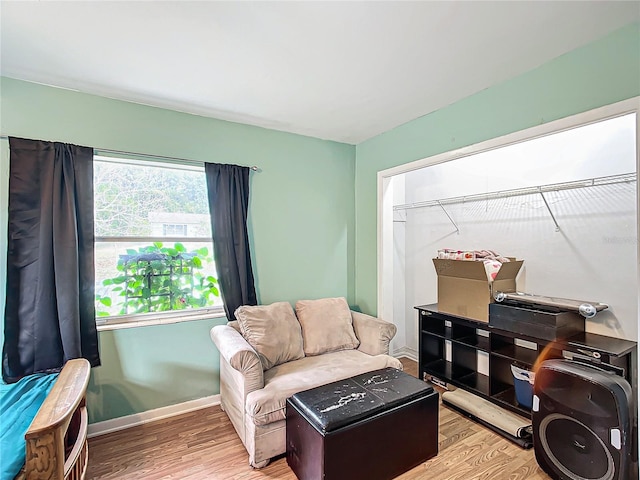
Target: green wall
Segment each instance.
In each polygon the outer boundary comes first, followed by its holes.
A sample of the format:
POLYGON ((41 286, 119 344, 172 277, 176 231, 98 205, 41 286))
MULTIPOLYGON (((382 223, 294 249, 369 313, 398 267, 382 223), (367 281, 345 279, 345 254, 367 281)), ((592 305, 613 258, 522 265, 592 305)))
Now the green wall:
MULTIPOLYGON (((624 99, 640 95, 640 25, 634 24, 598 41, 571 52, 525 74, 488 89, 362 143, 357 147, 57 89, 5 78, 0 79, 0 134, 69 142, 95 147, 216 162, 260 166, 261 172, 252 173, 249 225, 258 294, 260 303, 342 295, 368 313, 376 313, 376 185, 378 171, 493 138, 624 99)), ((88 397, 92 423, 219 393, 218 354, 208 336, 209 328, 225 319, 213 319, 169 325, 140 327, 99 333, 103 365, 93 370, 88 397)), ((0 265, 6 265, 6 194, 7 170, 6 141, 0 142, 0 265)), ((5 277, 0 274, 0 307, 4 305, 5 277)))
POLYGON ((595 108, 640 95, 640 25, 635 23, 593 43, 568 53, 531 71, 473 95, 447 107, 398 127, 359 144, 356 148, 355 200, 356 204, 356 303, 367 313, 375 314, 377 310, 377 265, 376 246, 377 224, 377 172, 396 166, 480 142, 595 108))
MULTIPOLYGON (((354 297, 354 146, 124 102, 10 79, 3 77, 0 81, 0 134, 20 137, 68 142, 100 148, 177 157, 212 162, 259 166, 262 171, 251 173, 249 228, 258 297, 261 303, 344 295, 352 304, 354 297)), ((103 366, 93 370, 88 399, 92 423, 219 393, 218 354, 208 335, 209 328, 226 320, 212 319, 168 325, 139 327, 99 333, 103 366)), ((4 305, 6 252, 7 192, 6 139, 0 145, 4 153, 0 166, 0 258, 3 273, 0 280, 0 306, 4 305)))

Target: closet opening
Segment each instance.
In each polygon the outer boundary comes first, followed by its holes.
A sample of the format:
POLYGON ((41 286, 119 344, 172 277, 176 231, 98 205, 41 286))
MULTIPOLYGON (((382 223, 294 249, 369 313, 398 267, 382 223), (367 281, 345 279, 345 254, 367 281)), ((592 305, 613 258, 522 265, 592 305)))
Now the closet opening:
POLYGON ((378 315, 396 324, 398 332, 391 345, 391 354, 417 359, 417 313, 414 306, 437 303, 437 277, 432 260, 440 249, 462 250, 494 250, 502 255, 525 260, 517 281, 518 290, 539 295, 589 300, 608 304, 609 308, 587 321, 587 332, 638 341, 638 194, 637 179, 639 143, 638 97, 460 149, 378 172, 378 315))

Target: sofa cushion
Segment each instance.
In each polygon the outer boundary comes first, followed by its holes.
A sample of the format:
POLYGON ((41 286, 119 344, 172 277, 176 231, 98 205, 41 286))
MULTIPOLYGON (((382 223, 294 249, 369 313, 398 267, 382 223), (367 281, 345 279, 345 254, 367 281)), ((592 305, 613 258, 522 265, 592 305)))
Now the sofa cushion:
POLYGON ((304 357, 301 327, 289 302, 278 302, 270 305, 254 306, 241 306, 236 309, 235 313, 243 336, 258 354, 264 370, 268 370, 274 366, 304 357))
POLYGON ((295 361, 282 364, 264 372, 264 388, 252 392, 247 395, 245 406, 246 415, 258 426, 269 424, 273 422, 285 419, 286 399, 295 393, 356 375, 383 368, 390 367, 402 369, 401 361, 387 355, 371 356, 356 350, 343 350, 318 356, 305 357, 295 361))
POLYGON ((359 341, 354 332, 350 309, 345 298, 327 298, 315 300, 301 300, 296 303, 296 314, 302 328, 304 351, 307 356, 319 355, 324 353, 348 349, 354 349, 358 347, 359 341))

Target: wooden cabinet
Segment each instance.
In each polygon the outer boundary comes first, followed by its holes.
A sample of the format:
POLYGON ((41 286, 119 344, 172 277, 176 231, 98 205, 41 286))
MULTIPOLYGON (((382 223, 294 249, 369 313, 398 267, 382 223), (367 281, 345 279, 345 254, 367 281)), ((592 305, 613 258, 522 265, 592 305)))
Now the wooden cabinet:
POLYGON ((522 415, 529 416, 531 411, 517 403, 511 366, 515 363, 526 369, 534 369, 536 362, 548 359, 569 357, 595 364, 624 376, 637 391, 637 347, 635 342, 587 333, 582 333, 563 340, 550 341, 521 335, 493 328, 487 323, 439 312, 436 304, 415 307, 418 311, 419 337, 418 353, 419 373, 424 379, 434 380, 435 384, 450 384, 469 391, 522 415))

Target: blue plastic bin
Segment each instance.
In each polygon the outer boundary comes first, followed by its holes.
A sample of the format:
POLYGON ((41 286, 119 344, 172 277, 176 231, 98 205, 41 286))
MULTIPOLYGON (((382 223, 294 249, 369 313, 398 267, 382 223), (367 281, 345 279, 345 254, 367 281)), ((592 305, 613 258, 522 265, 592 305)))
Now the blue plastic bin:
POLYGON ((533 400, 533 388, 535 373, 515 363, 511 365, 511 369, 514 379, 514 384, 517 402, 522 406, 531 409, 533 400))

